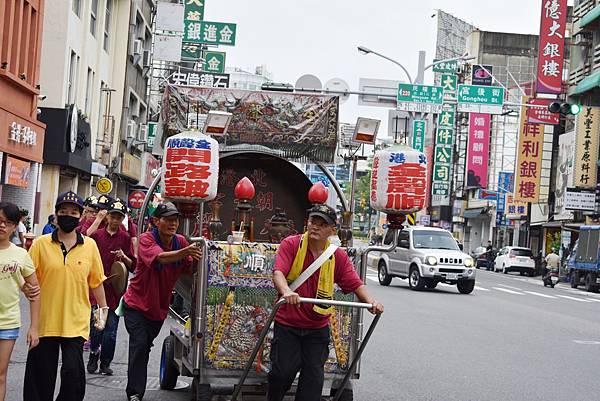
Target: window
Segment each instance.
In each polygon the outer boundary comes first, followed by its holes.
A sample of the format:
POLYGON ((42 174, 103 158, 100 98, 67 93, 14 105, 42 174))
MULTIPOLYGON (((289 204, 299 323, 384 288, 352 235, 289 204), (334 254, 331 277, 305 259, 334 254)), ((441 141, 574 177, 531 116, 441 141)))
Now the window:
POLYGON ((71 104, 75 103, 76 82, 77 70, 78 58, 75 52, 71 51, 67 87, 67 104, 71 104))
POLYGON ((72 0, 72 11, 79 17, 80 17, 81 5, 81 0, 72 0))
POLYGON ((85 108, 85 112, 89 117, 91 113, 91 108, 93 101, 93 86, 94 74, 91 68, 88 68, 87 77, 86 89, 85 108))
POLYGON ((398 241, 398 245, 402 248, 409 249, 410 247, 410 239, 408 231, 404 230, 402 230, 399 234, 398 241))
POLYGON ((446 232, 423 230, 415 230, 413 233, 413 240, 414 248, 419 249, 436 249, 459 250, 459 248, 455 240, 450 233, 446 232))
POLYGON ((104 23, 104 33, 103 46, 104 50, 108 52, 109 46, 110 19, 112 6, 112 0, 106 0, 105 18, 104 23))
POLYGON ((96 30, 98 13, 98 0, 92 0, 91 3, 91 9, 90 28, 90 32, 95 38, 96 34, 96 30))

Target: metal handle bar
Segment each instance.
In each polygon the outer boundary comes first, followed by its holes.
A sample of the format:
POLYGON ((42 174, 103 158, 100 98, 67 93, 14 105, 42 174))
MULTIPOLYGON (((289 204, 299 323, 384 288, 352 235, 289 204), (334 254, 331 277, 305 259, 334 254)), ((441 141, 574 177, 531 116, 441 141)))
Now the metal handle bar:
MULTIPOLYGON (((276 302, 270 315, 262 331, 250 357, 246 364, 242 375, 232 395, 231 401, 236 401, 239 394, 260 349, 268 332, 278 310, 280 306, 287 302, 282 298, 276 302)), ((374 317, 368 330, 359 347, 355 356, 346 373, 333 401, 338 401, 342 394, 342 391, 348 382, 352 371, 355 367, 367 344, 381 316, 380 313, 374 317)), ((300 297, 300 303, 321 304, 343 306, 366 309, 370 309, 374 306, 372 304, 353 302, 307 298, 300 297)))

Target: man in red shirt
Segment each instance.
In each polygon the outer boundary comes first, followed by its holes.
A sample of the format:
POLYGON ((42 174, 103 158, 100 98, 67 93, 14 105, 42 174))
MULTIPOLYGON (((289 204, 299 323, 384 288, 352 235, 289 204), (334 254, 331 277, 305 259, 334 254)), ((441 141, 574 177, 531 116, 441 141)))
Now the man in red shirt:
POLYGON ((360 301, 374 305, 370 313, 379 314, 383 312, 383 306, 370 296, 344 250, 338 248, 294 293, 289 286, 300 273, 308 268, 329 246, 329 238, 336 233, 337 218, 335 210, 325 205, 317 205, 310 210, 306 234, 287 237, 281 243, 278 249, 274 267, 273 281, 278 293, 288 302, 280 307, 276 315, 270 357, 272 366, 268 378, 268 389, 267 400, 272 401, 281 401, 293 382, 299 370, 300 374, 295 401, 320 401, 324 378, 324 366, 329 354, 329 314, 333 311, 325 305, 316 305, 298 302, 300 297, 328 299, 333 297, 333 283, 337 284, 345 293, 354 292, 360 301))
MULTIPOLYGON (((127 206, 119 200, 115 200, 110 204, 106 218, 108 224, 102 229, 96 230, 90 237, 96 241, 101 257, 105 275, 109 277, 111 273, 111 268, 114 262, 119 261, 123 262, 129 271, 134 271, 135 261, 131 236, 120 227, 127 213, 127 206)), ((109 367, 114 357, 119 319, 115 312, 117 308, 122 294, 117 294, 109 280, 105 280, 104 287, 107 304, 109 308, 108 317, 104 331, 98 331, 92 325, 90 336, 91 341, 90 348, 90 354, 87 366, 88 373, 95 373, 98 368, 98 361, 100 361, 100 373, 106 375, 113 375, 113 370, 109 367)), ((95 300, 92 300, 93 309, 97 308, 95 300)))
POLYGON ((167 202, 158 206, 154 212, 154 228, 140 236, 136 270, 124 297, 124 313, 125 325, 129 335, 128 380, 126 391, 129 401, 138 401, 142 399, 145 392, 149 354, 154 340, 159 333, 168 311, 174 286, 182 273, 192 274, 193 260, 201 259, 201 249, 194 244, 190 245, 183 235, 176 234, 179 223, 179 212, 173 203, 167 202))

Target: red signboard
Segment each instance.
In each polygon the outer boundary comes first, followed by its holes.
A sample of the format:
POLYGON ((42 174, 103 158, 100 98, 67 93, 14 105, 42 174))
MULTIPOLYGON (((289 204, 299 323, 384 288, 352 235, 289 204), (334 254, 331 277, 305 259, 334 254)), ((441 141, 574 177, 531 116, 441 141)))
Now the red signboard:
POLYGON ((25 161, 20 160, 6 155, 6 165, 4 179, 4 183, 11 185, 27 188, 29 184, 30 167, 30 163, 25 161))
POLYGON ((527 123, 536 124, 556 125, 559 124, 560 115, 557 113, 551 113, 548 109, 548 105, 552 102, 557 100, 548 99, 532 98, 527 101, 527 104, 543 106, 544 107, 527 107, 526 113, 527 119, 527 123))
POLYGON ((567 13, 567 0, 543 0, 541 12, 541 25, 539 39, 538 61, 536 89, 536 93, 557 94, 561 93, 564 54, 565 32, 567 13))
POLYGON ((141 209, 146 195, 146 191, 137 190, 133 190, 129 192, 128 201, 129 207, 133 209, 141 209))

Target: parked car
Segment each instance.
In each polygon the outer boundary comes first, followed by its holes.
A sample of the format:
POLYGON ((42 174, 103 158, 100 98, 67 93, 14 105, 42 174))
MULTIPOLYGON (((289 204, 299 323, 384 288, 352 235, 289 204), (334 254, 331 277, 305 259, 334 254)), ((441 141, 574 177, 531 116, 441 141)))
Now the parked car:
POLYGON ((475 260, 475 267, 479 269, 480 268, 487 268, 487 251, 485 247, 479 246, 481 247, 478 247, 473 251, 471 255, 475 260))
MULTIPOLYGON (((475 286, 476 271, 473 258, 467 254, 461 251, 457 242, 448 231, 439 228, 414 226, 403 229, 400 233, 396 250, 389 252, 378 253, 373 252, 371 263, 377 267, 379 283, 384 286, 390 285, 393 277, 408 279, 409 287, 414 290, 421 290, 425 288, 435 288, 439 282, 456 285, 460 293, 467 294, 471 293, 475 286)), ((393 232, 389 231, 385 233, 384 244, 389 245, 393 239, 393 232)))
POLYGON ((507 246, 501 249, 496 256, 494 263, 494 271, 501 271, 506 274, 512 271, 518 271, 522 275, 528 274, 530 276, 534 276, 535 272, 535 263, 531 249, 520 247, 507 246))

